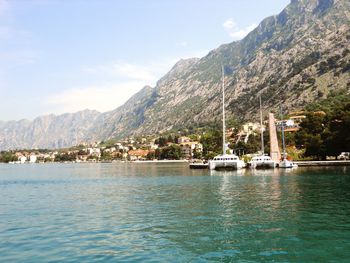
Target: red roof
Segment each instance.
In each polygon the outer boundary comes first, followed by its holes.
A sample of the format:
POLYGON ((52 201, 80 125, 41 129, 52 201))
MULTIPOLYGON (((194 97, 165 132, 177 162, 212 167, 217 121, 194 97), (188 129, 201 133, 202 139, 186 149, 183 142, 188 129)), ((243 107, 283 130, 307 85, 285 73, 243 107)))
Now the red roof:
POLYGON ((146 150, 139 149, 137 150, 131 150, 127 153, 131 156, 141 156, 146 157, 149 152, 150 151, 146 150))

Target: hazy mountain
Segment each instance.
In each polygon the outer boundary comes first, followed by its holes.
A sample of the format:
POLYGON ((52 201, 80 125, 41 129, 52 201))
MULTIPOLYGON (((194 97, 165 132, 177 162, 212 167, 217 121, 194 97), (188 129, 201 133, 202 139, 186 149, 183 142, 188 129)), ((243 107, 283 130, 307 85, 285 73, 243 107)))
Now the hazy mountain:
POLYGON ((82 140, 92 140, 91 133, 90 131, 95 122, 96 118, 101 115, 98 111, 85 110, 75 113, 68 113, 57 116, 52 114, 50 115, 38 117, 32 121, 25 120, 4 122, 0 123, 0 149, 21 149, 25 148, 29 149, 36 148, 59 148, 73 145, 82 140))
POLYGON ((257 117, 258 96, 262 96, 264 110, 274 110, 281 101, 288 110, 299 110, 307 103, 326 96, 333 89, 350 89, 350 0, 293 0, 280 14, 264 19, 257 28, 241 40, 220 46, 201 59, 180 60, 153 88, 145 87, 122 106, 113 111, 100 114, 94 111, 56 116, 52 115, 38 118, 34 121, 0 122, 0 149, 21 147, 54 147, 75 144, 77 132, 80 140, 94 140, 138 134, 152 133, 195 123, 208 122, 220 118, 221 65, 225 65, 225 75, 227 106, 227 113, 248 120, 257 117))

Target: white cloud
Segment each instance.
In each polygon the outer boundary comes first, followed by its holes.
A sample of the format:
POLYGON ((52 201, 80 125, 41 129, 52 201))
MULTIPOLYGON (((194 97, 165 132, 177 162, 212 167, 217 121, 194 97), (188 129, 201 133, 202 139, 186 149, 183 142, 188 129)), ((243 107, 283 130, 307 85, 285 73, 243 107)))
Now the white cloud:
POLYGON ((131 95, 139 91, 143 87, 143 83, 139 81, 135 81, 133 82, 129 82, 121 83, 116 85, 112 84, 108 84, 99 86, 82 87, 69 89, 57 94, 52 95, 44 99, 46 105, 50 108, 50 112, 53 112, 57 114, 68 112, 74 112, 86 109, 94 109, 103 112, 115 109, 129 99, 131 95))
POLYGON ((237 25, 232 18, 230 18, 223 23, 223 27, 227 30, 231 30, 236 28, 237 26, 237 25))
POLYGON ((114 62, 112 63, 107 63, 102 65, 92 66, 83 66, 82 69, 83 73, 93 74, 97 76, 106 76, 113 77, 119 80, 126 81, 140 81, 144 82, 144 85, 154 85, 157 79, 156 73, 154 67, 150 66, 150 67, 122 62, 114 62))
POLYGON ((234 40, 239 40, 243 38, 250 32, 255 28, 258 26, 256 25, 258 24, 254 23, 242 29, 239 28, 237 24, 234 20, 233 18, 230 18, 224 22, 223 25, 224 28, 234 40))
POLYGON ((167 72, 173 64, 170 62, 161 61, 149 63, 148 66, 132 64, 119 61, 92 66, 83 66, 81 69, 82 73, 92 75, 96 83, 106 83, 105 79, 109 79, 108 84, 97 84, 93 86, 85 86, 66 89, 56 94, 50 95, 45 98, 45 107, 49 109, 47 113, 53 112, 57 114, 67 112, 76 112, 87 108, 97 110, 103 112, 115 109, 125 103, 130 97, 136 93, 146 85, 155 86, 157 80, 167 72))
POLYGON ((146 85, 155 86, 157 81, 169 71, 179 59, 168 58, 150 62, 147 66, 138 64, 139 65, 122 62, 113 62, 92 66, 83 66, 81 70, 83 74, 92 75, 96 83, 106 83, 106 79, 109 79, 107 84, 97 84, 93 86, 84 86, 65 89, 58 93, 48 96, 44 99, 46 108, 48 109, 47 113, 53 112, 57 114, 62 113, 79 111, 87 108, 97 110, 103 112, 115 109, 123 104, 133 95, 146 85))

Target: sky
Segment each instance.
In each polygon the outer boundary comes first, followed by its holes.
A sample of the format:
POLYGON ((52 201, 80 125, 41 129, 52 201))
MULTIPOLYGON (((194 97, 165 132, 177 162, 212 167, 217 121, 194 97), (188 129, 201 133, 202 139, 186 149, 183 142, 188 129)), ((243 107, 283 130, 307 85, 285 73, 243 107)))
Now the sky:
POLYGON ((279 14, 290 0, 127 0, 0 0, 0 121, 27 119, 31 120, 40 115, 59 114, 87 109, 94 109, 102 112, 112 110, 123 104, 130 97, 146 85, 154 87, 158 79, 168 72, 178 60, 194 57, 203 57, 211 50, 223 44, 241 39, 267 16, 279 14))

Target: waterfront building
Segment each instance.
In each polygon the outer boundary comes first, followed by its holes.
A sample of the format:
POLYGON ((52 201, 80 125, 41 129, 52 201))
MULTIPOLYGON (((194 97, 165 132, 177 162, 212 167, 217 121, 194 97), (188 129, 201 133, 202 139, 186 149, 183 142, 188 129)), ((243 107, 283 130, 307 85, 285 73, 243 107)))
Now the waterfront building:
POLYGON ((148 150, 136 149, 138 150, 130 150, 128 153, 128 160, 132 161, 141 160, 146 160, 147 156, 150 151, 148 150))
POLYGON ((25 163, 27 161, 27 157, 23 155, 21 156, 19 156, 18 159, 21 164, 25 163))
POLYGON ((193 158, 193 156, 195 152, 202 153, 203 151, 203 146, 201 143, 197 142, 183 142, 185 143, 180 143, 180 146, 183 157, 187 159, 193 158))
POLYGON ((31 154, 29 158, 29 162, 32 163, 36 163, 37 159, 37 156, 35 154, 31 154))

